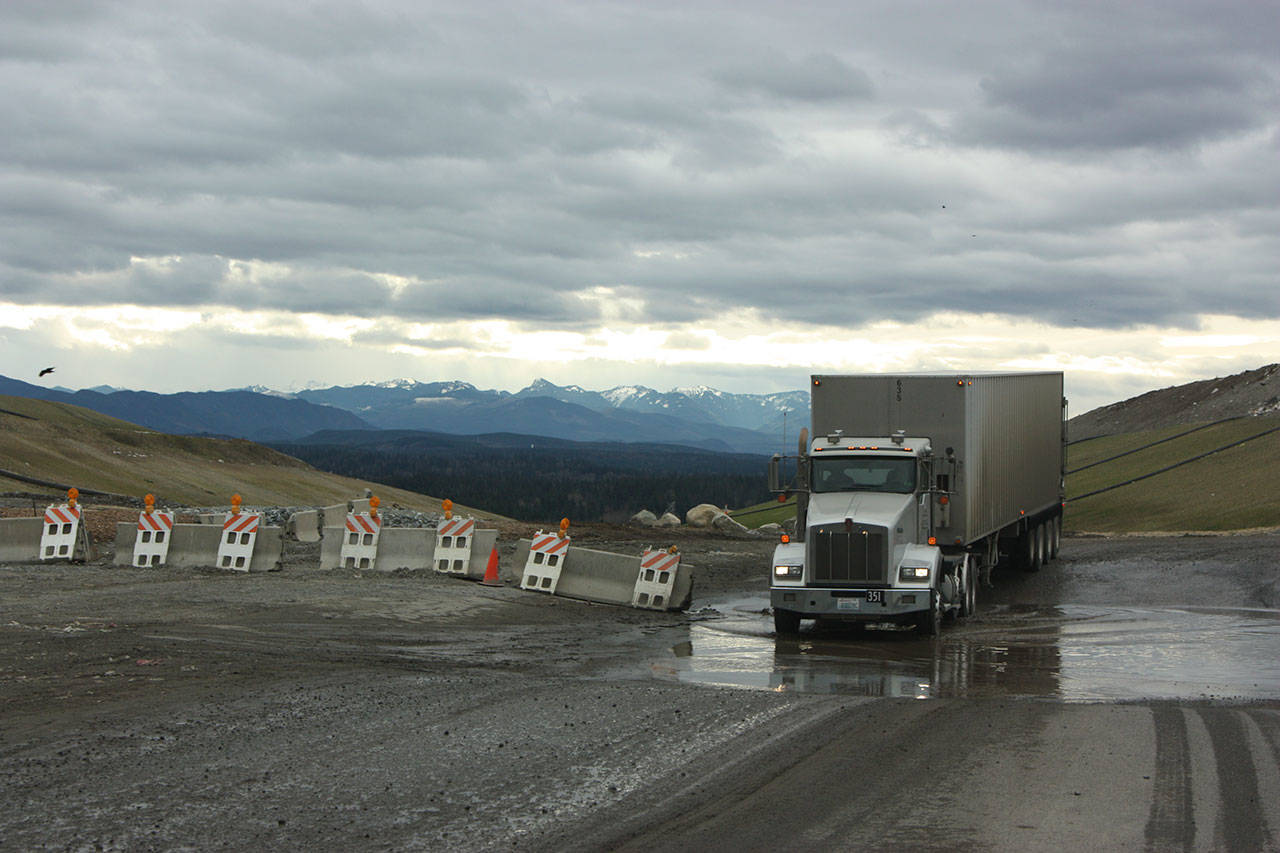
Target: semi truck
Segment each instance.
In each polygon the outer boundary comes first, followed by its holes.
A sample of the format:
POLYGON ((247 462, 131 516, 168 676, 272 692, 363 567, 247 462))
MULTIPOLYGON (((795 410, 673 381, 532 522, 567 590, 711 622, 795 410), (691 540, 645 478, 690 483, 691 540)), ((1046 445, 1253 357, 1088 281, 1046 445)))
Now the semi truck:
POLYGON ((779 635, 797 633, 803 619, 846 622, 861 627, 873 622, 912 625, 925 636, 939 633, 945 616, 968 616, 976 611, 979 588, 1003 559, 1023 570, 1036 571, 1059 553, 1064 492, 1067 405, 1061 372, 820 375, 810 377, 812 437, 802 429, 793 477, 784 482, 792 460, 777 453, 769 462, 770 490, 796 496, 797 514, 794 535, 784 535, 773 556, 770 594, 775 630, 779 635))

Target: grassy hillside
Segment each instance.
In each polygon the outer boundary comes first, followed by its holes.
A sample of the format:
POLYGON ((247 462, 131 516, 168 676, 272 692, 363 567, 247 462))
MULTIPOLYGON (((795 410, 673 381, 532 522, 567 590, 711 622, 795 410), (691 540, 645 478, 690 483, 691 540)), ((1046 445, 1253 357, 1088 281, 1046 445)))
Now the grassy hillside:
MULTIPOLYGON (((226 440, 163 434, 76 406, 0 395, 0 468, 17 474, 93 490, 137 497, 153 492, 159 502, 196 506, 229 504, 231 495, 239 492, 246 506, 277 505, 328 505, 361 495, 370 487, 388 507, 392 504, 423 511, 440 511, 439 499, 366 481, 321 472, 296 459, 245 440, 226 440)), ((0 475, 0 491, 56 492, 0 475)))
POLYGON ((1090 497, 1073 498, 1150 473, 1226 445, 1230 445, 1280 425, 1280 417, 1257 417, 1225 422, 1175 438, 1192 427, 1184 425, 1094 439, 1071 446, 1068 452, 1068 471, 1165 439, 1170 440, 1068 475, 1066 528, 1081 531, 1217 531, 1280 526, 1280 491, 1274 486, 1280 470, 1280 431, 1128 485, 1090 497))
POLYGON ((794 518, 796 513, 795 499, 792 498, 783 503, 779 503, 776 499, 763 503, 730 512, 730 516, 745 526, 753 529, 769 523, 781 524, 786 520, 794 518))
MULTIPOLYGON (((1065 525, 1067 531, 1088 532, 1223 531, 1280 526, 1280 431, 1237 444, 1267 430, 1280 428, 1280 416, 1244 418, 1201 428, 1186 424, 1083 441, 1068 447, 1067 503, 1065 525), (1145 476, 1228 445, 1237 445, 1149 477, 1145 476), (1138 481, 1090 496, 1085 495, 1132 480, 1138 481)), ((733 516, 749 527, 794 516, 794 506, 769 503, 736 511, 733 516)))

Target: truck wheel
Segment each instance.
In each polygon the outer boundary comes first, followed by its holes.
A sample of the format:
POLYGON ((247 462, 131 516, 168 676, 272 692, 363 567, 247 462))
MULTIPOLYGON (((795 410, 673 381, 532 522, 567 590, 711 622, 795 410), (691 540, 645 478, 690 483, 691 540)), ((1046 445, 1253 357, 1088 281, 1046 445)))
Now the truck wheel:
POLYGON ((1042 528, 1037 525, 1028 528, 1024 535, 1025 539, 1023 543, 1024 556, 1023 561, 1023 569, 1027 572, 1038 572, 1041 568, 1041 542, 1042 528))
POLYGON ((793 611, 784 610, 775 608, 773 612, 775 629, 775 633, 780 635, 798 633, 800 626, 801 618, 800 614, 793 611))
POLYGON ((932 591, 929 611, 921 614, 917 617, 917 632, 924 636, 936 636, 941 632, 942 624, 942 608, 940 598, 936 591, 932 591))
POLYGON ((1035 532, 1036 528, 1030 527, 1018 536, 1016 545, 1017 557, 1016 564, 1019 569, 1025 572, 1033 572, 1038 571, 1040 567, 1036 560, 1038 553, 1035 532))
POLYGON ((1050 543, 1050 553, 1051 559, 1056 559, 1059 553, 1061 536, 1062 515, 1053 517, 1051 524, 1051 529, 1052 533, 1050 543))
POLYGON ((979 571, 975 560, 970 559, 966 564, 964 588, 962 598, 961 616, 969 617, 975 614, 976 610, 977 587, 979 582, 977 576, 979 571))

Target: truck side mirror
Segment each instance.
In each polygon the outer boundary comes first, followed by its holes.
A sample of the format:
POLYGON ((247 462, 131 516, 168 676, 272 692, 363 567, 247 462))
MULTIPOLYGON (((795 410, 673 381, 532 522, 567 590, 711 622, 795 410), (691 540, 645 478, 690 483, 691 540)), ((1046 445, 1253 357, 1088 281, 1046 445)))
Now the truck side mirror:
POLYGON ((770 492, 777 492, 782 491, 780 480, 780 466, 781 456, 775 453, 771 458, 768 464, 768 484, 770 492))

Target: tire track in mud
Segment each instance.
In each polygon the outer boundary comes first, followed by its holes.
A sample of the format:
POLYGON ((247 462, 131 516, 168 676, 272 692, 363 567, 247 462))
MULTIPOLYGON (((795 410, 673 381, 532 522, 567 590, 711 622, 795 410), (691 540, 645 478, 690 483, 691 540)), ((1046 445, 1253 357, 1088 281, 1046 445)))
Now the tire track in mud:
POLYGON ((1275 820, 1275 791, 1280 788, 1280 713, 1271 710, 1218 707, 1181 708, 1169 702, 1151 705, 1155 739, 1155 778, 1150 812, 1145 832, 1147 851, 1211 849, 1233 851, 1275 850, 1276 839, 1267 819, 1275 820), (1198 722, 1209 749, 1193 750, 1188 723, 1189 714, 1198 722), (1197 806, 1202 817, 1213 821, 1196 821, 1197 806))
POLYGON ((1146 827, 1146 850, 1193 850, 1196 831, 1192 800, 1190 748, 1185 720, 1182 710, 1171 704, 1161 703, 1151 707, 1155 731, 1156 767, 1150 815, 1146 827))
POLYGON ((1222 848, 1229 851, 1252 851, 1269 849, 1269 836, 1263 817, 1262 804, 1259 798, 1259 784, 1252 751, 1246 739, 1242 719, 1244 711, 1224 708, 1210 708, 1197 710, 1208 731, 1216 761, 1220 805, 1214 830, 1214 847, 1221 840, 1222 848))

